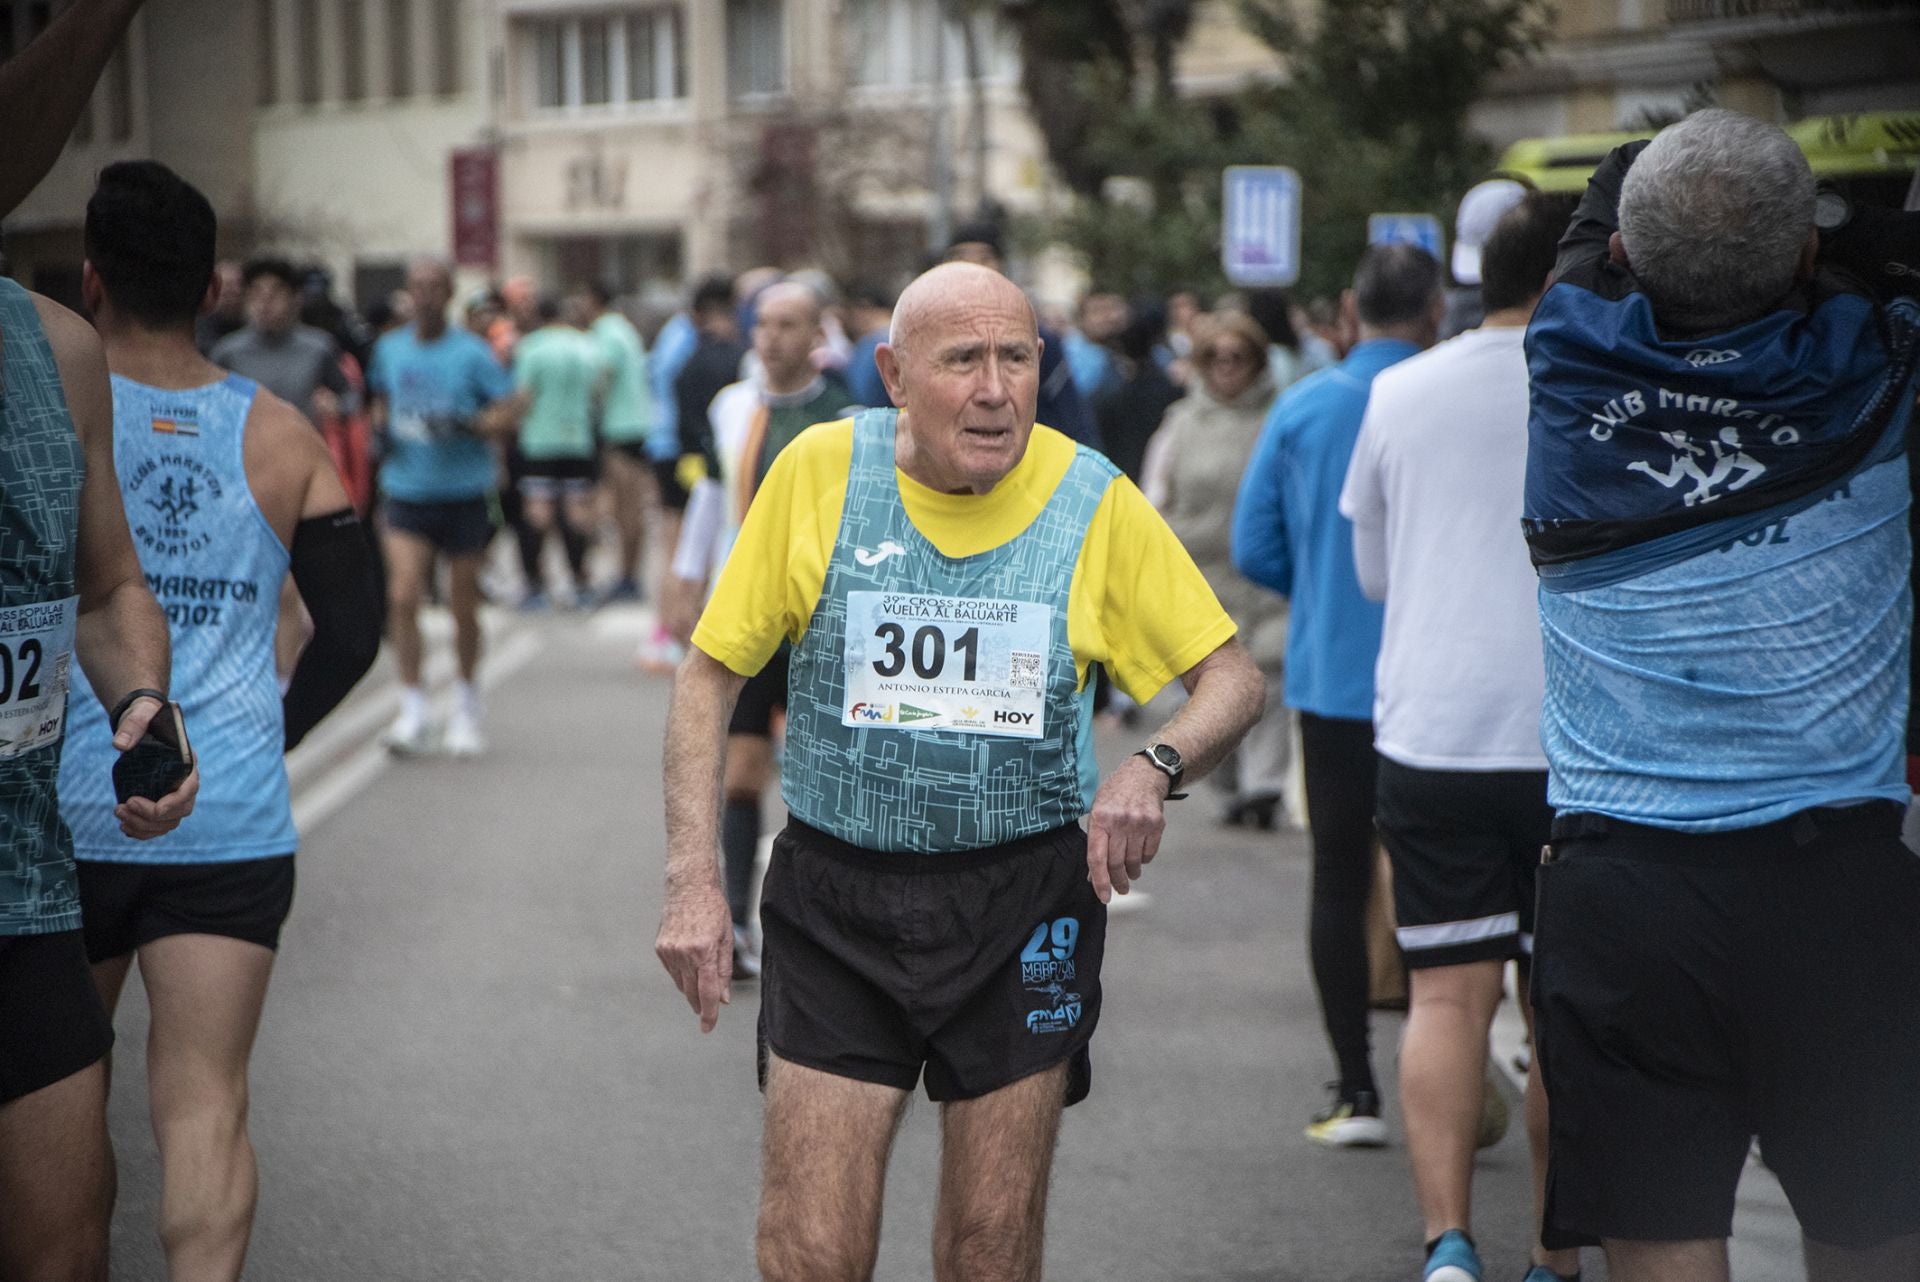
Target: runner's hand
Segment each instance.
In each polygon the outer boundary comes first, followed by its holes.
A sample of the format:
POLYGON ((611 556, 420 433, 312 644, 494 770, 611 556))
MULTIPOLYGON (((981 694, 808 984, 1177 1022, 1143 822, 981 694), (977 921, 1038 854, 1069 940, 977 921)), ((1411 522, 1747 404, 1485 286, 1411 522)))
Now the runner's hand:
POLYGON ((729 1004, 732 972, 732 917, 725 898, 718 886, 711 884, 690 889, 669 891, 654 951, 700 1019, 702 1033, 710 1032, 717 1023, 720 1005, 729 1004))
MULTIPOLYGON (((173 831, 193 810, 200 781, 197 762, 192 771, 175 789, 158 800, 136 797, 118 805, 114 812, 124 835, 136 840, 149 840, 173 831)), ((144 697, 134 701, 123 713, 112 742, 118 751, 130 749, 144 737, 152 719, 164 706, 159 700, 144 697)))
POLYGON ((1088 862, 1090 879, 1102 903, 1109 903, 1114 892, 1125 895, 1157 853, 1164 826, 1164 804, 1168 783, 1167 776, 1135 755, 1110 774, 1099 790, 1089 822, 1088 862))

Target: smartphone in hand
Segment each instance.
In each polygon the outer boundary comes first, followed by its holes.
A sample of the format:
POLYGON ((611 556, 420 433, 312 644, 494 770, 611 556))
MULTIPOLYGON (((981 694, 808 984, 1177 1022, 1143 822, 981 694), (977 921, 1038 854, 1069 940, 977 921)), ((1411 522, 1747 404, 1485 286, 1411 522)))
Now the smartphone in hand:
POLYGON ((157 801, 176 789, 193 771, 194 759, 180 706, 169 701, 152 719, 142 739, 122 754, 114 764, 112 774, 117 802, 123 803, 136 796, 157 801))

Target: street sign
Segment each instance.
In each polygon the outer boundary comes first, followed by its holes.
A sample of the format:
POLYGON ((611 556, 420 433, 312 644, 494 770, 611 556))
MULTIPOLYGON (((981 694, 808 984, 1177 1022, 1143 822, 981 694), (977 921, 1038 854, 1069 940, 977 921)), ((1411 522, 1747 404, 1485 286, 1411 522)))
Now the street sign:
POLYGON ((1229 282, 1240 287, 1288 286, 1296 282, 1300 271, 1300 229, 1301 183, 1296 171, 1283 166, 1230 166, 1223 173, 1222 264, 1229 282))
POLYGON ((1409 243, 1425 250, 1437 260, 1443 259, 1444 237, 1439 220, 1431 214, 1419 213, 1379 213, 1368 216, 1368 244, 1409 243))

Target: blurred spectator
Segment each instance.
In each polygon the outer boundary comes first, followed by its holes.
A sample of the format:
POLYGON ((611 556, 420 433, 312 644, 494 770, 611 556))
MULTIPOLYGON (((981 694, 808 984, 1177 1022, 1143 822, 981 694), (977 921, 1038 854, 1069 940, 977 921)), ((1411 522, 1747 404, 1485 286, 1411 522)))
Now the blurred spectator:
POLYGON ((580 300, 588 332, 596 348, 600 368, 597 435, 604 448, 606 474, 619 536, 618 576, 609 592, 609 600, 640 600, 647 512, 653 479, 645 441, 653 426, 653 409, 648 390, 647 358, 639 333, 628 318, 612 306, 613 296, 610 286, 596 281, 582 290, 580 300))
POLYGON ((1232 514, 1237 490, 1276 394, 1267 360, 1268 337, 1245 313, 1223 312, 1192 328, 1196 344, 1191 357, 1196 377, 1185 398, 1172 404, 1149 448, 1143 487, 1178 536, 1239 628, 1238 638, 1268 680, 1267 715, 1242 741, 1237 751, 1236 795, 1225 816, 1228 823, 1249 822, 1263 830, 1274 827, 1290 755, 1291 717, 1283 702, 1280 684, 1284 665, 1288 608, 1285 598, 1248 580, 1233 567, 1231 557, 1232 514))
POLYGON ((1168 409, 1183 393, 1164 373, 1154 355, 1161 338, 1164 315, 1157 307, 1144 307, 1133 315, 1117 338, 1111 381, 1092 399, 1104 452, 1130 478, 1139 481, 1149 441, 1158 429, 1168 409))
POLYGON ((196 322, 196 345, 203 355, 208 355, 219 341, 245 325, 246 287, 241 265, 235 260, 222 260, 216 264, 215 275, 217 290, 214 306, 200 315, 196 322))
POLYGON ((302 279, 292 264, 283 258, 269 257, 251 261, 244 270, 247 324, 215 345, 208 358, 219 365, 261 384, 315 421, 342 409, 341 399, 352 390, 339 364, 340 346, 324 332, 299 322, 298 309, 302 279))
POLYGON ((883 408, 891 404, 875 362, 875 352, 878 346, 887 340, 894 300, 893 295, 877 286, 862 284, 849 292, 847 315, 854 342, 845 377, 855 402, 865 406, 883 408))
POLYGON ((1313 359, 1325 365, 1335 364, 1344 359, 1354 344, 1355 338, 1347 328, 1341 306, 1335 299, 1321 296, 1310 300, 1304 309, 1308 327, 1300 332, 1303 349, 1312 353, 1313 359))
POLYGON ((1442 341, 1479 325, 1485 313, 1481 295, 1481 264, 1483 249, 1503 215, 1523 200, 1528 188, 1517 180, 1503 178, 1486 180, 1471 188, 1462 199, 1457 210, 1451 266, 1455 286, 1447 291, 1447 310, 1439 333, 1442 341))
POLYGON ((706 281, 693 297, 692 318, 698 340, 675 380, 680 458, 686 460, 695 455, 706 461, 703 474, 714 475, 713 444, 707 413, 718 392, 740 379, 748 347, 741 341, 734 293, 720 291, 721 277, 706 281))
POLYGON ((1295 327, 1293 303, 1286 291, 1278 289, 1256 289, 1247 292, 1246 305, 1249 315, 1269 337, 1269 363, 1276 389, 1283 391, 1304 376, 1323 366, 1324 352, 1318 348, 1311 350, 1305 348, 1295 327))
POLYGON ((1090 405, 1112 391, 1122 376, 1115 363, 1114 349, 1130 320, 1129 305, 1119 294, 1106 291, 1091 291, 1081 301, 1078 327, 1064 334, 1065 356, 1076 388, 1090 405))
POLYGON ((525 522, 532 536, 532 577, 522 608, 537 608, 545 596, 538 549, 548 533, 558 529, 572 579, 574 604, 583 607, 592 604, 585 565, 593 521, 592 494, 598 476, 591 410, 601 368, 598 350, 555 299, 543 298, 536 305, 540 327, 523 337, 514 351, 513 380, 526 405, 517 440, 522 459, 519 480, 525 522))

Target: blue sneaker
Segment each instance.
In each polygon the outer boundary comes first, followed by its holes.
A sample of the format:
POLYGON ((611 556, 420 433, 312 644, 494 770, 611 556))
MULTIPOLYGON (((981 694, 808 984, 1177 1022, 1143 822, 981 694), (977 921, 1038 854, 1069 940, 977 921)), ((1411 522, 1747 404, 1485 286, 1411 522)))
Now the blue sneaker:
POLYGON ((1459 1230, 1447 1230, 1434 1244, 1428 1255, 1423 1276, 1424 1282, 1483 1282, 1483 1269, 1474 1245, 1465 1233, 1459 1230))

